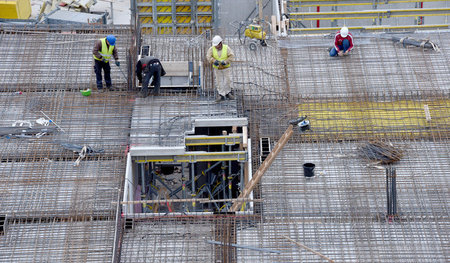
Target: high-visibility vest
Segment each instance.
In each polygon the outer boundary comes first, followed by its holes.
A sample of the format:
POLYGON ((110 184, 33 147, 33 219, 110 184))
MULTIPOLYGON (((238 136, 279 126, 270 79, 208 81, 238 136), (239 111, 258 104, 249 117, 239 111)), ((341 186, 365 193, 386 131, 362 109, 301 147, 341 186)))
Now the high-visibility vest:
MULTIPOLYGON (((227 59, 228 57, 227 51, 228 47, 228 45, 223 44, 222 48, 222 52, 220 58, 218 55, 218 50, 213 45, 212 50, 212 54, 215 59, 219 61, 223 61, 227 59)), ((230 67, 230 64, 228 64, 224 66, 221 66, 221 68, 226 68, 230 67)), ((213 67, 219 69, 219 66, 215 66, 213 63, 213 67)))
MULTIPOLYGON (((106 43, 106 38, 102 38, 104 39, 101 39, 102 47, 100 51, 99 52, 104 59, 105 59, 107 63, 111 57, 113 53, 114 47, 116 46, 112 45, 109 45, 109 50, 106 43)), ((94 59, 101 61, 103 60, 98 58, 94 55, 93 54, 94 59)))

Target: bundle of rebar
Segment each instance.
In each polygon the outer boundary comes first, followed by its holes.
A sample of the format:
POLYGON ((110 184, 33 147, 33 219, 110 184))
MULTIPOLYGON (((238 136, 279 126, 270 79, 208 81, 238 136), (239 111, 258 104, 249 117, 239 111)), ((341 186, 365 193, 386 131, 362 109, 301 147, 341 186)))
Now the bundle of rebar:
POLYGON ((391 144, 380 141, 371 141, 362 146, 360 149, 361 155, 367 159, 375 160, 383 164, 388 164, 396 162, 400 160, 403 156, 403 150, 396 147, 391 144))

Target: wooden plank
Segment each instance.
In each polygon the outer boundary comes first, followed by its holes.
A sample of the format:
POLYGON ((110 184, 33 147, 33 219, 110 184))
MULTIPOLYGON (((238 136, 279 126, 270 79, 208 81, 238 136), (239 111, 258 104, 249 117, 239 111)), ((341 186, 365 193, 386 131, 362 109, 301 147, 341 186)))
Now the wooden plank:
MULTIPOLYGON (((265 172, 267 171, 279 153, 283 148, 293 134, 293 125, 289 125, 288 128, 275 146, 273 150, 264 161, 254 175, 250 182, 246 185, 244 189, 239 196, 238 199, 248 197, 249 195, 260 181, 265 172)), ((236 212, 242 203, 241 201, 235 201, 230 209, 231 212, 236 212)))

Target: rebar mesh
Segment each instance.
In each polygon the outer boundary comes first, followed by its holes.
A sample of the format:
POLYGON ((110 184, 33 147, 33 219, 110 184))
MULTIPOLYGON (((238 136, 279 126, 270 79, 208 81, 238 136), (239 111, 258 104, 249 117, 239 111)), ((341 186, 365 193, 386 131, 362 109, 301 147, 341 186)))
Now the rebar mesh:
POLYGON ((0 223, 4 222, 0 242, 0 260, 8 262, 24 261, 93 262, 150 262, 324 262, 323 258, 289 241, 288 237, 338 262, 449 262, 449 232, 450 226, 448 200, 450 166, 449 133, 449 51, 450 35, 447 31, 416 34, 416 38, 429 37, 441 47, 441 53, 398 45, 375 34, 357 34, 354 53, 342 59, 330 58, 326 50, 332 39, 321 36, 268 40, 269 46, 252 51, 232 36, 224 39, 236 53, 236 62, 232 64, 233 86, 237 101, 213 103, 214 86, 211 68, 206 62, 205 55, 210 43, 205 36, 145 36, 143 42, 163 61, 202 61, 205 85, 197 91, 164 91, 159 97, 135 98, 135 91, 125 92, 126 82, 117 70, 112 72, 113 80, 123 90, 82 97, 77 90, 94 84, 90 44, 84 45, 79 42, 113 32, 117 34, 121 57, 125 57, 132 44, 132 30, 120 28, 74 29, 77 34, 64 35, 61 29, 1 29, 0 56, 7 62, 0 71, 2 86, 0 97, 0 127, 10 127, 15 120, 34 121, 45 114, 63 129, 41 137, 1 138, 0 189, 0 223), (140 144, 175 146, 182 143, 182 134, 192 128, 192 117, 245 117, 249 120, 253 173, 259 166, 259 138, 267 137, 275 144, 288 126, 288 120, 307 114, 312 126, 309 131, 301 132, 295 127, 295 134, 277 157, 252 194, 262 202, 255 202, 253 210, 234 214, 190 213, 173 213, 128 217, 122 216, 118 203, 121 198, 126 163, 125 156, 128 146, 140 144), (398 213, 393 219, 386 214, 386 165, 360 156, 359 147, 372 140, 391 142, 403 149, 403 156, 391 166, 396 169, 398 213), (88 156, 77 166, 72 165, 80 155, 60 145, 64 142, 106 150, 104 154, 88 156), (304 178, 302 164, 315 163, 314 178, 304 178), (55 42, 72 42, 65 46, 52 47, 55 42))

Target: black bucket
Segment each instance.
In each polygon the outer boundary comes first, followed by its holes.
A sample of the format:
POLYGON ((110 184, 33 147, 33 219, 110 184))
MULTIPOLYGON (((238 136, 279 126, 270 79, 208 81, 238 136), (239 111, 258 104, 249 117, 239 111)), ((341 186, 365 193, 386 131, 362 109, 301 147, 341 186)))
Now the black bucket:
POLYGON ((304 176, 307 177, 313 177, 314 175, 315 164, 313 163, 305 163, 303 164, 304 176))

